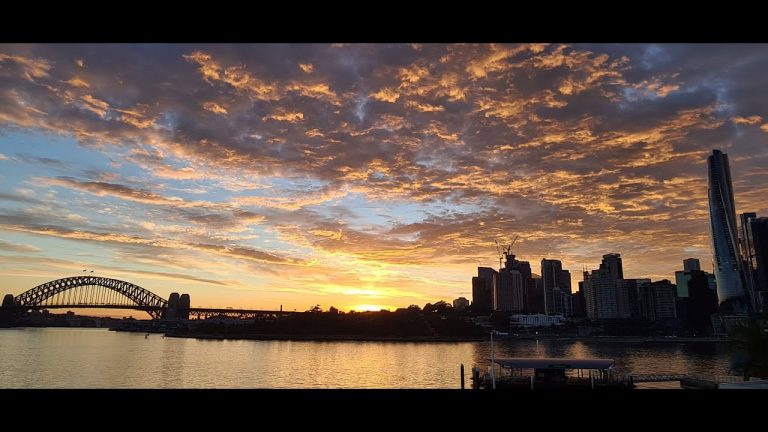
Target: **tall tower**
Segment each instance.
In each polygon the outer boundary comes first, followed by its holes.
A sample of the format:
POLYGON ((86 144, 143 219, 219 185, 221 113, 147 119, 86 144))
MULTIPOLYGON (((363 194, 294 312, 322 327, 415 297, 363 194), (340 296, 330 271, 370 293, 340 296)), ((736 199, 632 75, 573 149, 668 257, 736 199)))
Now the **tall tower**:
POLYGON ((692 258, 688 258, 683 261, 684 268, 684 272, 689 272, 689 273, 694 270, 701 270, 700 266, 700 262, 698 259, 692 258))
POLYGON ((542 259, 541 264, 541 277, 545 303, 545 313, 550 314, 558 313, 567 316, 571 316, 571 293, 570 274, 567 270, 563 270, 561 261, 557 260, 542 259))
POLYGON ((713 154, 708 157, 709 190, 708 192, 712 239, 713 243, 713 257, 721 313, 728 314, 742 314, 748 311, 743 283, 738 243, 738 231, 730 169, 727 155, 718 150, 713 150, 713 154))
POLYGON ((616 253, 610 253, 604 255, 602 264, 607 270, 613 279, 623 279, 623 273, 622 260, 620 254, 616 253))

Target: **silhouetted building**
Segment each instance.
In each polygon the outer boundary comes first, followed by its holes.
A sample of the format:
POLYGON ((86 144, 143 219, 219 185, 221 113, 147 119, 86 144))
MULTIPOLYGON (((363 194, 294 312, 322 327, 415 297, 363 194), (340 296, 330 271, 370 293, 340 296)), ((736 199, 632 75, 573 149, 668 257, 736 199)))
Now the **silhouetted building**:
POLYGON ((640 316, 645 320, 654 322, 666 319, 677 319, 676 302, 676 287, 668 279, 655 282, 642 284, 637 287, 640 316))
POLYGON ((721 313, 726 314, 742 314, 748 312, 748 302, 744 288, 743 277, 739 255, 737 224, 730 169, 727 155, 718 150, 713 150, 713 154, 708 157, 709 188, 708 195, 716 279, 721 313))
POLYGON ((534 277, 528 280, 526 303, 525 312, 533 314, 540 313, 545 313, 545 300, 542 279, 539 277, 534 277))
POLYGON ((754 220, 751 224, 751 230, 753 238, 753 246, 754 252, 753 259, 753 263, 755 267, 756 277, 757 296, 762 312, 768 311, 768 218, 762 217, 754 220))
POLYGON ((504 263, 504 268, 499 271, 498 276, 494 300, 494 310, 505 311, 522 312, 526 311, 529 289, 535 289, 535 282, 532 277, 532 274, 529 262, 516 260, 515 255, 508 251, 503 252, 506 259, 504 263))
POLYGON ((500 272, 498 276, 494 306, 494 310, 505 311, 522 312, 525 307, 525 289, 522 274, 516 270, 509 270, 505 269, 500 272))
POLYGON ((716 293, 710 286, 710 279, 712 279, 712 275, 700 270, 694 270, 689 273, 689 279, 687 283, 688 291, 688 297, 681 299, 685 307, 685 324, 690 328, 697 331, 711 331, 711 315, 718 313, 718 301, 716 293))
POLYGON ((688 258, 683 261, 684 265, 684 270, 685 272, 689 272, 693 270, 701 270, 700 266, 700 262, 698 259, 692 258, 688 258))
POLYGON ((640 293, 639 288, 647 284, 651 283, 651 279, 622 279, 621 282, 624 294, 626 293, 629 315, 630 318, 635 319, 641 319, 642 317, 640 306, 640 293))
POLYGON ((752 306, 753 311, 765 310, 768 302, 768 218, 762 217, 758 218, 755 213, 745 213, 741 215, 741 222, 740 243, 742 248, 743 264, 746 286, 752 306))
POLYGON ((602 267, 604 267, 610 274, 612 279, 623 279, 623 268, 621 259, 620 254, 616 253, 611 253, 603 255, 602 267))
POLYGON ((541 264, 541 277, 543 288, 546 314, 560 314, 564 316, 572 316, 571 297, 571 281, 570 274, 567 270, 563 270, 561 261, 555 260, 542 259, 541 264))
POLYGON ((459 311, 461 311, 467 308, 470 304, 469 300, 463 297, 459 297, 459 298, 453 300, 452 305, 453 303, 453 308, 459 311))
POLYGON ((585 300, 582 287, 584 283, 580 282, 580 288, 578 292, 572 295, 572 316, 576 318, 583 318, 587 317, 585 300))
POLYGON ((585 271, 584 291, 586 308, 588 317, 593 320, 598 320, 622 318, 631 318, 627 294, 622 282, 623 272, 620 254, 612 253, 603 255, 603 260, 599 268, 588 274, 585 271))
POLYGON ((474 313, 490 313, 493 309, 498 273, 494 269, 486 267, 478 267, 478 276, 472 278, 473 296, 472 305, 474 313))
POLYGON ((690 278, 690 271, 675 271, 675 278, 676 290, 678 298, 687 298, 689 294, 688 282, 690 278))

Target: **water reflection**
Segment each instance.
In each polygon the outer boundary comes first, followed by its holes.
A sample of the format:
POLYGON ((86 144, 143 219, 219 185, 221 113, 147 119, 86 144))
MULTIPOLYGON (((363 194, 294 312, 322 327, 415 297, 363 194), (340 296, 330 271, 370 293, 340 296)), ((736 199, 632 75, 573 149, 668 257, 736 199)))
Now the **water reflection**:
MULTIPOLYGON (((614 342, 555 341, 547 340, 537 341, 527 340, 496 342, 495 357, 557 357, 580 358, 610 358, 615 360, 615 372, 619 374, 652 374, 659 373, 680 374, 733 375, 734 354, 723 344, 622 343, 614 342)), ((478 343, 473 360, 477 365, 489 366, 490 344, 478 343)))
MULTIPOLYGON (((459 388, 459 364, 465 364, 468 386, 471 366, 478 365, 484 369, 489 365, 490 346, 488 342, 462 343, 326 342, 260 341, 220 341, 166 338, 155 334, 145 338, 144 334, 119 333, 98 329, 2 329, 0 333, 0 386, 10 388, 459 388)), ((601 343, 523 340, 495 342, 495 357, 542 357, 615 358, 617 373, 677 373, 719 375, 732 375, 733 354, 723 345, 601 343)))

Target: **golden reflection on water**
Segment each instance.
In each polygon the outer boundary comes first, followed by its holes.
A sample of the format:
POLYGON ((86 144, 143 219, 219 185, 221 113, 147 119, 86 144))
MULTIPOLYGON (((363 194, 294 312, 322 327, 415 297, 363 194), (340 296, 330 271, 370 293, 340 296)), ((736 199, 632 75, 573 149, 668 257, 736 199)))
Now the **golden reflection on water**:
MULTIPOLYGON (((0 387, 13 388, 460 388, 459 365, 464 363, 467 388, 470 384, 471 368, 476 365, 485 370, 489 364, 490 342, 444 343, 373 342, 315 342, 227 340, 221 341, 165 338, 158 334, 122 333, 97 329, 30 328, 28 329, 0 329, 0 387)), ((725 346, 710 345, 604 343, 523 340, 495 342, 495 357, 541 357, 614 358, 616 374, 685 373, 730 375, 730 355, 725 346)))

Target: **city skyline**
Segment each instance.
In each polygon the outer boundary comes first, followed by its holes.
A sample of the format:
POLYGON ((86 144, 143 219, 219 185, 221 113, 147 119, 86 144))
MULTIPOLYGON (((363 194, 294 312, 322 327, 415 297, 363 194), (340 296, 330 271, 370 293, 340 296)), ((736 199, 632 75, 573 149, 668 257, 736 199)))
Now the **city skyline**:
POLYGON ((197 306, 232 306, 305 310, 315 304, 358 310, 399 307, 470 296, 477 265, 497 268, 496 240, 503 243, 520 236, 512 252, 539 274, 541 258, 561 260, 576 292, 583 267, 596 268, 605 254, 620 253, 626 278, 673 279, 686 258, 700 258, 702 270, 712 271, 707 159, 714 148, 729 154, 736 213, 766 214, 768 113, 763 102, 768 84, 768 45, 561 44, 481 45, 408 44, 394 45, 0 45, 0 287, 15 295, 50 280, 94 269, 98 275, 125 279, 166 297, 172 291, 190 293, 197 306))

